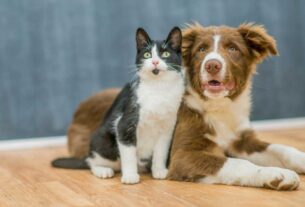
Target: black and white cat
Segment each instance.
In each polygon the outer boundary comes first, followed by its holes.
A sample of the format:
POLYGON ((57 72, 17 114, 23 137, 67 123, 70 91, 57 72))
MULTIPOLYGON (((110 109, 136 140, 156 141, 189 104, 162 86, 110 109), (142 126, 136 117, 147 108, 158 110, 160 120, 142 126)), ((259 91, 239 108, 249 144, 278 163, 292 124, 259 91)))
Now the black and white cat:
POLYGON ((185 84, 184 71, 181 65, 181 48, 182 36, 181 31, 178 27, 174 27, 169 34, 166 40, 162 41, 157 41, 151 40, 146 32, 141 27, 136 31, 137 54, 136 59, 137 71, 135 79, 128 83, 122 90, 109 110, 102 125, 93 136, 90 145, 90 156, 84 160, 80 160, 72 158, 61 158, 53 161, 52 165, 55 167, 80 169, 81 168, 90 168, 93 174, 101 178, 106 178, 113 177, 115 171, 122 171, 121 183, 130 184, 138 183, 140 179, 138 172, 151 167, 152 176, 156 179, 165 179, 168 171, 166 165, 173 132, 176 124, 178 110, 185 90, 185 84))

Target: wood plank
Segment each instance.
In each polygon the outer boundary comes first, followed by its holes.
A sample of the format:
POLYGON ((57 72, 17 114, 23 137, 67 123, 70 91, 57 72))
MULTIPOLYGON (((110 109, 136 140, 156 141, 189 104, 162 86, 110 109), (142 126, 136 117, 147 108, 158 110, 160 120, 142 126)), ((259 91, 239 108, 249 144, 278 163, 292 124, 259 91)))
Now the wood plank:
MULTIPOLYGON (((153 180, 150 175, 142 175, 140 184, 130 186, 120 184, 120 174, 111 179, 99 179, 94 176, 87 170, 71 170, 55 169, 50 166, 50 161, 56 157, 68 155, 64 147, 56 148, 44 148, 32 150, 20 150, 16 151, 0 152, 1 161, 0 164, 0 207, 38 207, 42 206, 46 207, 50 206, 59 207, 78 206, 82 207, 103 206, 196 206, 210 206, 214 207, 221 206, 245 206, 249 207, 266 206, 272 207, 285 206, 289 206, 300 207, 305 205, 305 176, 301 176, 301 186, 297 191, 289 192, 279 192, 265 189, 218 185, 207 185, 183 182, 153 180)), ((287 144, 298 148, 305 151, 305 129, 287 129, 289 130, 266 131, 259 133, 260 138, 269 142, 273 142, 287 144)))

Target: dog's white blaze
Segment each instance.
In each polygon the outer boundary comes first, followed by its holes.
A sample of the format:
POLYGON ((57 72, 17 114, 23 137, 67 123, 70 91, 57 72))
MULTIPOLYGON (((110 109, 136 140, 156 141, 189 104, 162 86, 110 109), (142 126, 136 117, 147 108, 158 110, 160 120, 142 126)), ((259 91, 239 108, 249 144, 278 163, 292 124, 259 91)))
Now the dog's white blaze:
MULTIPOLYGON (((219 49, 219 45, 221 38, 221 36, 219 35, 214 35, 213 38, 213 51, 206 55, 201 65, 201 77, 202 81, 206 82, 209 81, 209 77, 210 77, 209 73, 207 72, 205 68, 205 64, 210 60, 214 60, 213 59, 218 61, 222 64, 222 68, 219 73, 218 76, 220 79, 224 79, 225 77, 226 72, 227 68, 226 69, 226 64, 225 60, 218 51, 219 49)), ((225 90, 225 91, 220 92, 219 94, 211 93, 208 91, 204 91, 205 95, 211 98, 215 98, 224 97, 228 95, 228 91, 225 90)))
POLYGON ((213 51, 217 53, 218 51, 218 47, 220 40, 221 36, 219 35, 214 35, 213 38, 214 42, 214 46, 213 51))

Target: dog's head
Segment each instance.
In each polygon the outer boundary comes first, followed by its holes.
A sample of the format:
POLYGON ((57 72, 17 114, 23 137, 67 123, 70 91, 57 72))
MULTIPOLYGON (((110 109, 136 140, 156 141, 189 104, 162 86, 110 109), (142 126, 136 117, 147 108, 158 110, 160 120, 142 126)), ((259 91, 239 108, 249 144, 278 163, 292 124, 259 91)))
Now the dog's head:
POLYGON ((204 98, 214 98, 228 97, 233 99, 242 93, 250 80, 252 75, 255 71, 255 66, 268 56, 278 54, 276 46, 276 42, 266 31, 263 26, 251 24, 243 24, 236 28, 222 26, 218 27, 204 27, 196 23, 185 28, 183 32, 183 38, 182 51, 184 64, 188 71, 191 86, 204 98))

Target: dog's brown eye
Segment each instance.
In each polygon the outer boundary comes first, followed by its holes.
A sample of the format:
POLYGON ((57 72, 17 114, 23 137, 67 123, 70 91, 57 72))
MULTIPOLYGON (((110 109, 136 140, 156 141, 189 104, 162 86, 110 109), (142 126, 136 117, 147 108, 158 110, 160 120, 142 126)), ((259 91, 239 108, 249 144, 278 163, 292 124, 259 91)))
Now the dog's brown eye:
POLYGON ((229 52, 234 52, 238 51, 238 48, 237 47, 232 45, 233 46, 229 46, 228 49, 229 52))
POLYGON ((206 50, 206 48, 204 47, 200 47, 199 50, 199 52, 205 52, 206 50))

